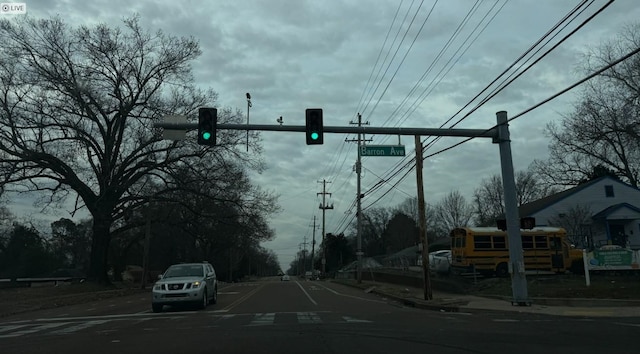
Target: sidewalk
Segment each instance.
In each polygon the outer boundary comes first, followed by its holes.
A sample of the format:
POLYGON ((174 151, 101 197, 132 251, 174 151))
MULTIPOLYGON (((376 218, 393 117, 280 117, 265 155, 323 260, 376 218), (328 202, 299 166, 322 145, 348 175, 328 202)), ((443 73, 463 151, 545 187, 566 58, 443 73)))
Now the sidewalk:
POLYGON ((439 291, 432 291, 432 300, 424 300, 424 293, 423 289, 394 284, 367 281, 357 284, 355 280, 335 279, 332 282, 363 289, 366 292, 376 293, 381 296, 395 300, 409 306, 429 310, 444 312, 469 312, 494 311, 528 313, 562 316, 595 317, 640 317, 640 300, 592 299, 565 299, 533 298, 531 306, 524 306, 512 305, 511 299, 484 297, 469 295, 447 293, 439 291))

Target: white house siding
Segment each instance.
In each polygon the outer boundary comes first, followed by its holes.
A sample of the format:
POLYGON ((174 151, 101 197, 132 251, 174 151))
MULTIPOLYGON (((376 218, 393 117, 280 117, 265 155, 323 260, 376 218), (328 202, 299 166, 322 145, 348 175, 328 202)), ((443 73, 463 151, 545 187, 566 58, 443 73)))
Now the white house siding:
MULTIPOLYGON (((569 211, 577 205, 589 207, 592 215, 594 215, 613 205, 626 203, 640 209, 640 190, 611 178, 604 178, 578 191, 531 215, 536 218, 536 222, 537 226, 558 226, 556 225, 551 225, 551 220, 558 218, 562 214, 569 215, 569 211), (613 186, 614 197, 606 197, 605 188, 608 185, 613 186)), ((607 220, 629 220, 624 223, 626 233, 629 237, 630 243, 636 245, 640 245, 640 219, 635 211, 628 208, 622 208, 617 210, 611 215, 607 217, 607 220)), ((606 225, 603 219, 601 226, 599 221, 588 220, 593 223, 591 229, 596 245, 601 241, 607 241, 606 225)))

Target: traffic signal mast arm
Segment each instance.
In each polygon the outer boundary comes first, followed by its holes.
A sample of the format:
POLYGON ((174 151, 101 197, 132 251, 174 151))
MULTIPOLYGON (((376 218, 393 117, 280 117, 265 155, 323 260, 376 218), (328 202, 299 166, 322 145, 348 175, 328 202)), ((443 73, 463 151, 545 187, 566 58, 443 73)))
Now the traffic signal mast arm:
MULTIPOLYGON (((323 133, 362 134, 387 135, 410 135, 433 136, 470 137, 474 137, 497 138, 497 128, 487 129, 446 129, 424 128, 380 127, 360 126, 323 126, 323 133)), ((269 131, 292 132, 306 132, 306 125, 297 126, 293 125, 243 124, 217 124, 217 130, 246 130, 269 131)), ((197 123, 176 123, 156 122, 153 127, 177 130, 181 130, 198 129, 197 123)))

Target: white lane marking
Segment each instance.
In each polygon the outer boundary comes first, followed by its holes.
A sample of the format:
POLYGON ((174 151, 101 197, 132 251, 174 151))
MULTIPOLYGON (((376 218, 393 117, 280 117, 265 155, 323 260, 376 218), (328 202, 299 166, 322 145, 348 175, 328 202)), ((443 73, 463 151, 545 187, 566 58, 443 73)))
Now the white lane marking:
POLYGON ((238 294, 241 292, 218 292, 218 295, 233 295, 238 294))
POLYGON ((640 327, 640 324, 632 323, 615 322, 614 323, 614 324, 626 326, 640 327))
POLYGON ((303 324, 316 323, 322 323, 321 319, 320 318, 317 313, 313 312, 297 312, 297 316, 298 322, 303 324))
POLYGON ((46 330, 46 329, 59 327, 71 323, 69 322, 61 322, 59 323, 53 323, 45 324, 34 327, 30 329, 26 329, 21 331, 14 332, 10 334, 0 335, 0 338, 5 338, 22 336, 22 335, 34 333, 42 330, 46 330))
POLYGON ((222 309, 218 310, 209 311, 207 312, 214 313, 225 313, 229 311, 228 309, 222 309))
POLYGON ((95 308, 89 308, 85 310, 88 312, 93 311, 97 309, 95 308))
MULTIPOLYGON (((461 312, 449 312, 448 311, 447 316, 471 316, 472 314, 473 313, 461 312)), ((550 319, 549 321, 551 321, 550 319)))
POLYGON ((297 280, 296 283, 305 294, 311 302, 315 305, 317 305, 317 303, 309 294, 297 280))
POLYGON ((270 325, 274 323, 275 315, 275 313, 258 313, 256 314, 255 314, 254 318, 248 326, 253 326, 270 325))
POLYGON ((0 333, 3 332, 11 331, 17 329, 28 326, 26 325, 10 325, 8 326, 0 326, 0 333))
POLYGON ((78 325, 73 326, 51 332, 51 334, 61 335, 62 334, 67 334, 71 333, 91 327, 109 322, 109 320, 96 320, 94 321, 90 321, 78 324, 78 325))
POLYGON ((351 317, 345 316, 343 316, 342 319, 349 323, 371 323, 371 321, 367 320, 356 319, 351 317))
POLYGON ((328 290, 336 295, 346 297, 352 298, 365 301, 380 303, 386 303, 385 301, 370 299, 344 294, 338 292, 323 285, 317 284, 327 290, 328 290))

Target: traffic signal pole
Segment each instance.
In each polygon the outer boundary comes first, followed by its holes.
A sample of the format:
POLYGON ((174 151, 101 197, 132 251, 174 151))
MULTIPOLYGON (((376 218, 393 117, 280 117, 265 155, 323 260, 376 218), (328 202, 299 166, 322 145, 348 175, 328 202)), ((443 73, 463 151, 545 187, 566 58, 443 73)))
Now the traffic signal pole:
MULTIPOLYGON (((531 303, 528 297, 523 257, 519 215, 517 205, 516 192, 507 116, 507 112, 502 111, 496 113, 497 119, 497 125, 489 129, 446 129, 424 128, 378 127, 359 126, 355 127, 329 126, 322 126, 323 133, 389 135, 438 136, 484 138, 492 138, 492 142, 500 145, 500 158, 504 191, 509 244, 509 267, 512 277, 512 287, 513 297, 512 304, 523 306, 531 303)), ((307 132, 307 126, 248 124, 219 124, 216 129, 297 132, 307 132)), ((154 123, 154 127, 177 130, 186 129, 198 129, 198 123, 166 122, 154 123)))

